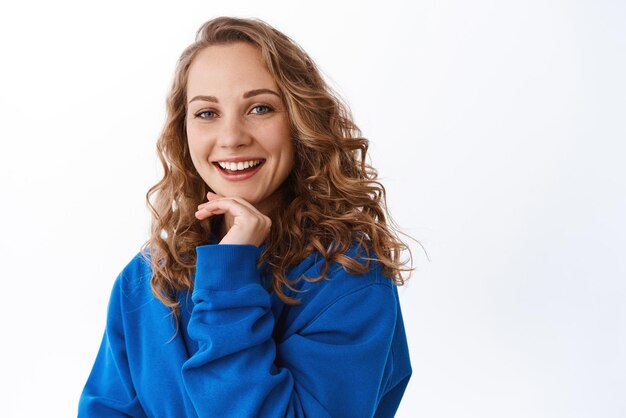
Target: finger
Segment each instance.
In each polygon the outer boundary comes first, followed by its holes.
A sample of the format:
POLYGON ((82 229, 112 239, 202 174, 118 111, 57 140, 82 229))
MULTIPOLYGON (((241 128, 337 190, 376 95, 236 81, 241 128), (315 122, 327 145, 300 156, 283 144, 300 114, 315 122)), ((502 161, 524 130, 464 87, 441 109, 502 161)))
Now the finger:
POLYGON ((209 197, 209 201, 197 206, 199 210, 205 207, 210 203, 217 200, 226 199, 234 200, 236 202, 248 208, 251 212, 261 214, 256 207, 246 200, 238 196, 224 197, 220 195, 210 192, 206 194, 208 199, 209 197))
POLYGON ((200 220, 202 220, 210 217, 214 215, 218 215, 226 213, 226 209, 216 208, 203 208, 195 212, 195 217, 200 220))
MULTIPOLYGON (((221 197, 221 196, 212 192, 208 192, 206 195, 206 197, 209 201, 214 200, 215 200, 216 197, 221 197)), ((209 202, 204 202, 200 204, 196 207, 199 209, 206 205, 209 202)))
POLYGON ((256 210, 251 210, 248 206, 241 204, 241 203, 229 198, 222 198, 222 199, 210 201, 203 205, 198 211, 206 211, 215 214, 219 211, 219 213, 225 213, 227 212, 234 216, 242 216, 247 214, 256 214, 256 210))
POLYGON ((233 197, 225 197, 221 195, 212 192, 208 192, 206 196, 209 201, 208 202, 200 203, 202 204, 198 205, 198 209, 200 209, 204 207, 209 203, 212 201, 214 201, 220 199, 231 198, 233 197))
POLYGON ((208 192, 206 195, 207 199, 209 200, 213 200, 218 198, 222 198, 224 197, 216 193, 212 192, 208 192))
MULTIPOLYGON (((256 207, 246 200, 238 196, 234 196, 224 197, 220 195, 213 193, 209 192, 206 197, 210 199, 210 201, 214 201, 220 199, 228 199, 233 200, 246 207, 251 211, 260 213, 256 207)), ((206 202, 198 206, 199 209, 211 202, 206 202)))
POLYGON ((198 205, 198 209, 199 209, 205 206, 212 201, 223 198, 223 196, 217 194, 212 192, 208 192, 206 196, 208 200, 208 202, 205 202, 198 205))
POLYGON ((246 200, 238 196, 233 196, 226 199, 231 199, 235 201, 244 206, 245 206, 253 212, 260 213, 256 207, 252 204, 246 200))
POLYGON ((214 213, 204 210, 199 210, 195 212, 194 216, 199 220, 207 219, 208 218, 214 215, 214 213))

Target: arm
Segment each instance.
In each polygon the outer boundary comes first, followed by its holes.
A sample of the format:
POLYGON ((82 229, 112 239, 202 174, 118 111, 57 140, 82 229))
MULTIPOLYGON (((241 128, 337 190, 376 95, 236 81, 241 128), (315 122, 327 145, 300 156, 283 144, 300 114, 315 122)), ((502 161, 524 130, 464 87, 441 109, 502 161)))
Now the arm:
MULTIPOLYGON (((270 307, 270 296, 262 286, 256 266, 260 250, 253 245, 211 245, 197 247, 198 259, 193 298, 195 305, 188 328, 190 336, 199 342, 199 350, 183 365, 183 379, 188 394, 199 416, 241 417, 248 416, 273 417, 284 416, 345 417, 372 417, 386 389, 387 365, 396 317, 396 301, 390 284, 354 277, 349 280, 362 280, 363 285, 353 286, 351 290, 325 301, 320 306, 313 300, 308 307, 308 313, 300 313, 298 329, 277 345, 273 338, 274 317, 270 307)), ((335 274, 345 274, 342 269, 335 274)))
POLYGON ((124 340, 124 327, 120 307, 121 287, 123 276, 120 275, 114 285, 108 306, 107 325, 95 363, 80 398, 78 412, 78 417, 145 417, 146 415, 141 406, 131 380, 124 340))

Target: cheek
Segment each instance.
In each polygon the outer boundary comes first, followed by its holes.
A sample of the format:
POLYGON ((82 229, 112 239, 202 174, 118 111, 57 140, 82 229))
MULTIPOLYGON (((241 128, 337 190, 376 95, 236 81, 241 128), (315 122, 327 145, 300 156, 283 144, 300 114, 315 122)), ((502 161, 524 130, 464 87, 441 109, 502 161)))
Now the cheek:
POLYGON ((198 134, 197 130, 192 127, 188 126, 186 127, 186 131, 187 141, 191 147, 198 142, 199 135, 198 134))
POLYGON ((207 135, 202 135, 201 131, 188 126, 186 130, 187 141, 192 160, 196 161, 196 159, 203 158, 203 154, 206 154, 208 147, 208 145, 204 139, 207 135))
POLYGON ((282 159, 289 155, 293 154, 293 145, 290 133, 289 127, 285 125, 281 124, 272 127, 264 132, 265 144, 266 149, 272 153, 280 154, 282 159))

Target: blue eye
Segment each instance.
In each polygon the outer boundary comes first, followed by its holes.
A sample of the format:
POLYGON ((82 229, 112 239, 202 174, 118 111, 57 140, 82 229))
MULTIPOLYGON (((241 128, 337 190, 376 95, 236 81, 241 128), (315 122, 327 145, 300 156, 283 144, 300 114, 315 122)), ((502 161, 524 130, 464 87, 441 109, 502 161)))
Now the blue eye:
POLYGON ((269 106, 265 105, 258 105, 254 107, 253 106, 251 113, 258 114, 264 114, 270 112, 274 110, 269 106))
POLYGON ((205 119, 207 119, 215 117, 215 112, 206 110, 207 111, 202 111, 195 114, 194 116, 198 118, 205 119), (202 116, 205 115, 207 116, 202 116))

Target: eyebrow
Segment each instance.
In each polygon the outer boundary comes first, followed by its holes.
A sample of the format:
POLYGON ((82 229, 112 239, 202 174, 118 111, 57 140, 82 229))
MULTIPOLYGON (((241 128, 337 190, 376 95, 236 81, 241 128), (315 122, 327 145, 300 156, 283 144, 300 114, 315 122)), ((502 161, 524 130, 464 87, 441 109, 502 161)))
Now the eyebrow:
MULTIPOLYGON (((264 88, 256 89, 248 91, 243 94, 243 98, 248 98, 256 96, 262 94, 272 94, 278 97, 281 97, 278 93, 270 89, 264 88)), ((198 100, 208 101, 210 102, 219 103, 218 99, 214 96, 202 95, 197 95, 192 98, 188 103, 198 100)))
POLYGON ((276 92, 270 89, 264 88, 260 89, 251 90, 243 94, 243 98, 249 98, 257 95, 264 94, 272 94, 280 98, 280 95, 276 92))

